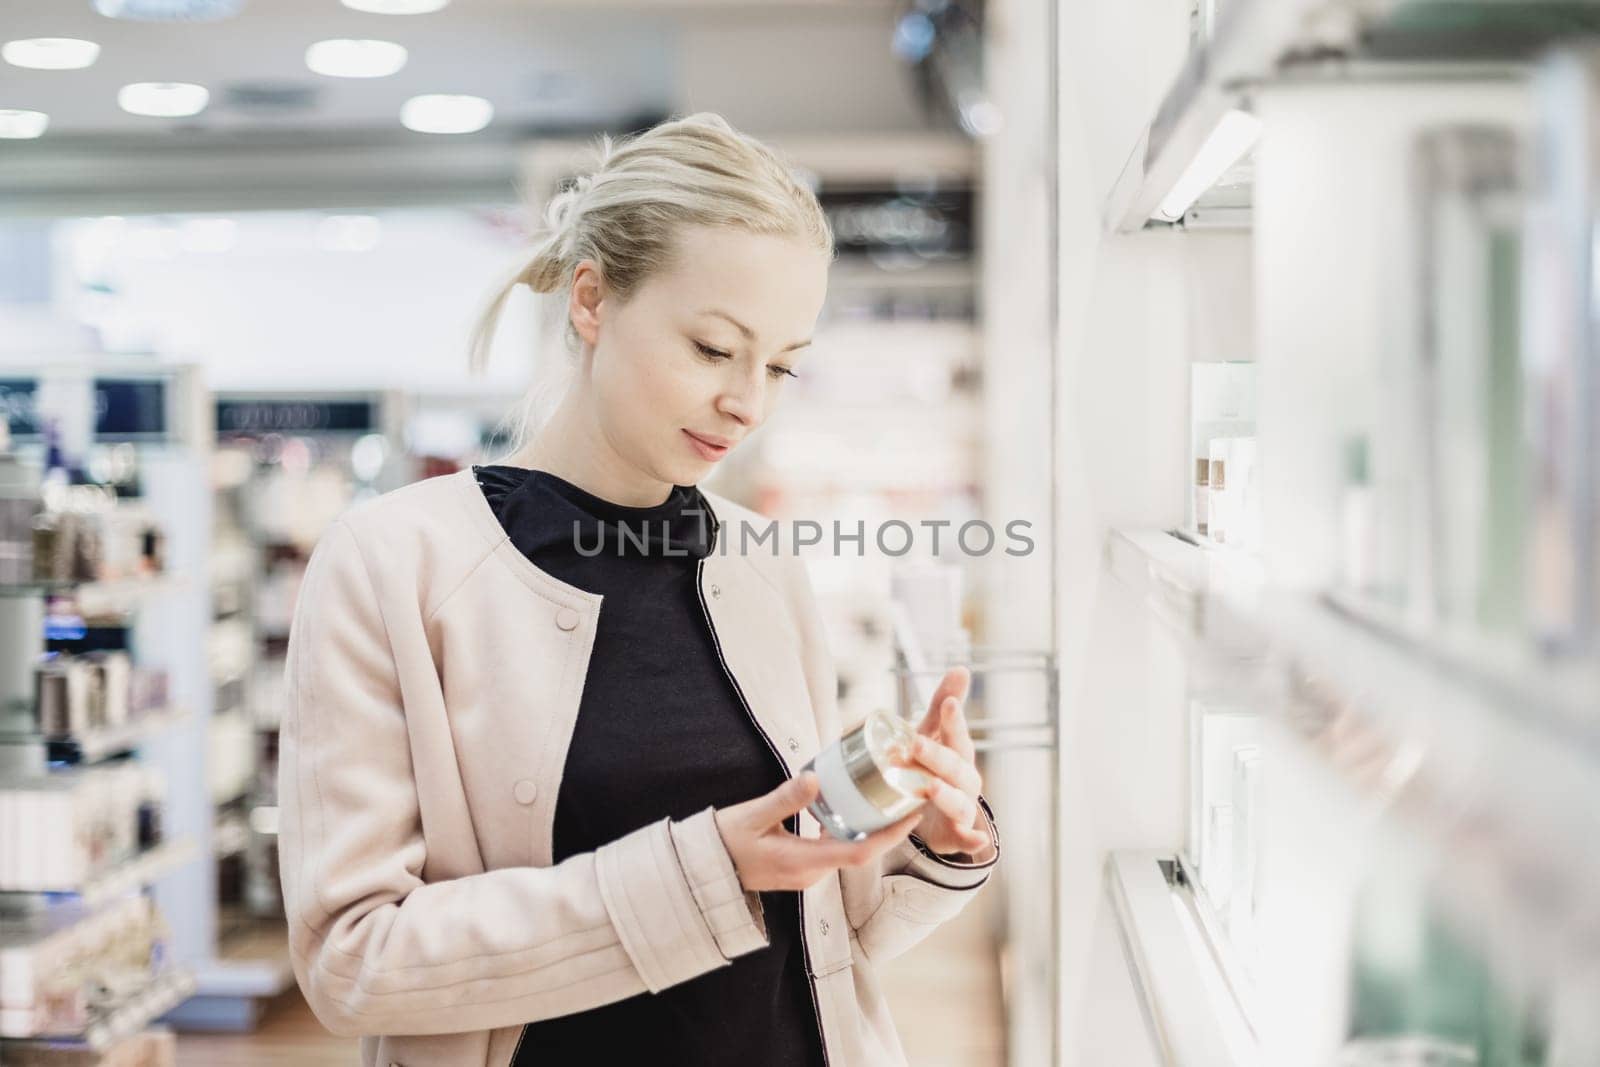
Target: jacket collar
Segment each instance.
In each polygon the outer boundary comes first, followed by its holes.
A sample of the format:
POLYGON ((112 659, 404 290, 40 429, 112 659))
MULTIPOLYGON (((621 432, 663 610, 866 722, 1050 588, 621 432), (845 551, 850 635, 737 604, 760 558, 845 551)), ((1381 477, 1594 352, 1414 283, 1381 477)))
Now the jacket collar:
MULTIPOLYGON (((818 749, 817 723, 798 665, 801 652, 797 633, 789 617, 789 608, 772 584, 743 553, 720 545, 727 523, 711 493, 702 493, 711 518, 713 551, 701 561, 700 594, 718 642, 718 651, 762 730, 793 772, 818 749)), ((536 566, 513 545, 468 467, 449 475, 461 496, 462 511, 491 551, 515 577, 538 594, 591 617, 598 615, 603 597, 566 583, 536 566)))

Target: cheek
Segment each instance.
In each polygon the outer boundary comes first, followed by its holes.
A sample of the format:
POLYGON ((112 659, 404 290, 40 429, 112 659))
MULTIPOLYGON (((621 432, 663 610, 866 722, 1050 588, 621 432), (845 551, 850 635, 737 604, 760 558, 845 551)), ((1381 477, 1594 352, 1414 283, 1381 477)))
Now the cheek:
POLYGON ((682 416, 709 396, 706 379, 689 360, 678 354, 658 349, 641 349, 639 355, 610 361, 608 375, 598 383, 608 408, 621 414, 631 426, 642 427, 663 423, 681 421, 682 416))

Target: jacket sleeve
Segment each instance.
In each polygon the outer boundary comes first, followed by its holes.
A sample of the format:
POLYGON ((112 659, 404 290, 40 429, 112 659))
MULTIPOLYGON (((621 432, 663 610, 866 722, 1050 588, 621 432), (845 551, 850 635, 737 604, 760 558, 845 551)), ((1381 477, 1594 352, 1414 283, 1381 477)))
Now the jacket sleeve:
MULTIPOLYGON (((979 796, 980 822, 989 835, 992 846, 977 858, 969 855, 939 856, 913 835, 888 851, 864 875, 874 879, 865 906, 848 906, 858 894, 846 892, 847 914, 863 949, 876 963, 894 957, 925 938, 937 925, 955 916, 969 902, 975 891, 986 883, 999 858, 999 833, 987 799, 979 796)), ((789 580, 807 685, 824 745, 843 732, 837 701, 837 672, 804 560, 792 555, 789 580)), ((861 870, 841 871, 841 877, 854 880, 863 876, 861 870)))
POLYGON ((422 875, 427 858, 399 678, 379 602, 356 535, 342 519, 331 526, 312 553, 294 611, 285 666, 287 701, 280 734, 280 865, 294 974, 317 1018, 337 1035, 430 1034, 496 1028, 567 1014, 685 981, 768 944, 757 897, 742 890, 709 808, 683 821, 659 820, 598 849, 545 868, 507 868, 427 883, 422 875))

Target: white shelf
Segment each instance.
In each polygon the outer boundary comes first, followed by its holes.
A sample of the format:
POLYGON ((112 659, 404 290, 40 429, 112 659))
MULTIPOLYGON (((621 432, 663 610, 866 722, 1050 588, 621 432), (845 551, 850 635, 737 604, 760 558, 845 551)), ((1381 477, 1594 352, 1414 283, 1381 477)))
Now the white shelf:
POLYGON ((1252 86, 1289 77, 1314 77, 1321 72, 1348 83, 1403 71, 1414 77, 1450 78, 1472 73, 1501 75, 1536 51, 1530 33, 1578 35, 1585 29, 1574 20, 1551 20, 1541 32, 1531 20, 1516 25, 1517 33, 1497 33, 1496 18, 1514 24, 1520 7, 1530 12, 1561 6, 1551 2, 1507 3, 1502 0, 1468 0, 1453 4, 1374 0, 1352 5, 1338 0, 1235 0, 1226 7, 1212 41, 1192 51, 1130 155, 1105 204, 1103 222, 1109 231, 1128 233, 1144 228, 1165 196, 1199 154, 1224 114, 1240 104, 1252 86), (1429 26, 1426 8, 1438 8, 1438 21, 1429 26), (1477 30, 1464 12, 1481 14, 1477 30), (1403 12, 1407 18, 1390 25, 1390 17, 1403 12))
POLYGON ((1456 631, 1421 629, 1383 606, 1336 594, 1315 595, 1271 589, 1258 561, 1240 553, 1197 546, 1160 530, 1114 530, 1105 543, 1107 570, 1139 596, 1160 620, 1204 642, 1212 652, 1236 653, 1241 646, 1295 661, 1337 686, 1346 682, 1372 704, 1391 703, 1380 695, 1405 690, 1409 708, 1425 697, 1427 707, 1469 709, 1518 727, 1550 732, 1600 757, 1600 668, 1542 659, 1529 650, 1456 631))
POLYGON ((119 896, 131 890, 152 884, 192 859, 196 853, 194 842, 185 837, 159 844, 108 870, 92 877, 80 885, 20 890, 3 888, 2 893, 38 895, 47 893, 76 895, 87 906, 94 906, 119 896))
POLYGON ((1227 978, 1198 924, 1184 928, 1187 905, 1180 897, 1188 892, 1175 857, 1154 851, 1127 851, 1110 853, 1106 863, 1106 887, 1152 1035, 1167 1063, 1226 1067, 1257 1067, 1261 1058, 1253 1034, 1229 988, 1227 978))
POLYGON ((14 1038, 0 1039, 0 1050, 10 1046, 47 1043, 53 1047, 78 1047, 97 1052, 104 1051, 117 1042, 143 1029, 156 1019, 184 1001, 195 989, 195 978, 185 971, 174 969, 156 976, 147 987, 110 1010, 93 1017, 82 1034, 54 1034, 18 1039, 14 1038))
POLYGON ((1600 836, 1600 806, 1573 803, 1573 798, 1600 796, 1600 677, 1592 667, 1560 669, 1500 645, 1408 628, 1379 611, 1331 598, 1280 590, 1239 574, 1237 558, 1226 560, 1158 531, 1117 531, 1107 541, 1107 569, 1145 598, 1154 615, 1194 640, 1196 668, 1221 662, 1248 702, 1258 705, 1399 829, 1454 857, 1447 890, 1467 913, 1513 919, 1529 953, 1549 975, 1591 960, 1600 946, 1582 937, 1600 875, 1600 857, 1591 846, 1600 836), (1257 652, 1256 670, 1239 670, 1236 657, 1241 646, 1257 652))
POLYGON ((1106 540, 1105 559, 1108 572, 1142 599, 1155 616, 1183 636, 1206 640, 1214 652, 1225 652, 1232 658, 1259 656, 1264 650, 1264 636, 1255 618, 1265 586, 1265 573, 1258 558, 1238 551, 1192 543, 1171 532, 1153 529, 1113 530, 1106 540))

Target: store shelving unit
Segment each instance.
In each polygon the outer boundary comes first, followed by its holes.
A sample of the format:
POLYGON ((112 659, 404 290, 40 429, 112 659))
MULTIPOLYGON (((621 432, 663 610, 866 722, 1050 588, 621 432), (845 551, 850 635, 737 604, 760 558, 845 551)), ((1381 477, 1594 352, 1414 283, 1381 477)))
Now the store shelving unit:
MULTIPOLYGON (((95 869, 82 881, 28 879, 25 890, 0 891, 0 918, 7 954, 15 964, 43 940, 75 936, 114 908, 194 863, 196 842, 164 809, 161 835, 155 842, 117 862, 95 869)), ((100 581, 43 581, 9 584, 0 593, 0 604, 14 625, 7 632, 43 653, 51 628, 86 633, 85 620, 99 633, 124 631, 123 647, 142 661, 150 653, 163 662, 161 645, 141 640, 150 619, 186 588, 185 574, 169 562, 163 573, 100 581), (44 612, 49 598, 65 598, 77 613, 72 628, 44 612), (37 634, 27 635, 31 623, 39 627, 37 634)), ((76 769, 141 757, 145 748, 193 725, 194 718, 179 689, 172 689, 169 706, 136 710, 122 723, 72 735, 45 731, 32 707, 13 707, 0 726, 0 778, 36 780, 52 777, 60 768, 76 769)), ((36 1046, 98 1054, 143 1029, 183 999, 193 987, 193 975, 182 963, 167 961, 165 948, 156 948, 147 982, 95 1010, 84 1027, 67 1032, 52 1031, 48 1012, 30 1017, 12 1010, 0 1043, 0 1061, 36 1046)), ((46 399, 39 410, 79 429, 76 439, 68 437, 69 454, 83 456, 89 443, 103 443, 78 404, 94 398, 94 365, 32 369, 27 390, 46 399)), ((13 996, 43 977, 11 973, 13 996)), ((24 431, 17 450, 25 453, 33 444, 24 431)), ((14 668, 26 662, 26 655, 10 654, 14 668)), ((24 377, 12 371, 13 384, 24 377)), ((24 430, 33 419, 24 414, 24 430)), ((127 373, 118 366, 109 373, 127 373)))
MULTIPOLYGON (((1248 105, 1253 90, 1264 85, 1302 78, 1352 82, 1398 78, 1450 80, 1513 76, 1547 43, 1600 29, 1600 12, 1581 0, 1539 0, 1510 4, 1488 0, 1376 0, 1356 5, 1327 0, 1233 0, 1222 7, 1210 37, 1201 36, 1137 142, 1106 201, 1103 218, 1108 229, 1124 233, 1167 222, 1158 215, 1159 205, 1202 153, 1228 111, 1248 105)), ((1182 221, 1189 226, 1249 225, 1253 168, 1247 159, 1241 167, 1220 173, 1213 191, 1198 200, 1182 221)))
MULTIPOLYGON (((1190 55, 1103 205, 1108 245, 1144 228, 1230 108, 1252 108, 1268 131, 1249 167, 1249 233, 1254 275, 1250 307, 1189 290, 1210 316, 1251 313, 1266 523, 1258 553, 1205 544, 1183 525, 1178 476, 1148 525, 1115 526, 1099 535, 1100 571, 1115 587, 1097 613, 1132 650, 1117 681, 1068 682, 1116 696, 1176 788, 1151 794, 1157 817, 1108 852, 1105 894, 1150 1040, 1127 1042, 1127 1063, 1376 1062, 1399 1047, 1395 1018, 1410 1022, 1414 1054, 1486 1056, 1493 1041, 1555 1041, 1526 1062, 1586 1062, 1596 1046, 1578 1005, 1593 1003, 1599 946, 1591 913, 1600 867, 1591 857, 1600 782, 1600 665, 1578 640, 1550 641, 1507 605, 1516 561, 1490 531, 1478 556, 1461 556, 1458 497, 1485 514, 1511 499, 1490 463, 1456 465, 1463 456, 1501 458, 1493 404, 1510 375, 1537 374, 1553 311, 1529 291, 1520 336, 1501 300, 1514 256, 1551 261, 1523 224, 1511 165, 1488 151, 1555 125, 1571 134, 1594 115, 1569 98, 1562 128, 1529 87, 1538 50, 1600 22, 1595 4, 1238 2, 1190 55), (1461 593, 1461 558, 1490 580, 1461 593)), ((1183 468, 1183 442, 1169 407, 1147 424, 1175 473, 1183 468)), ((1588 319, 1564 325, 1577 365, 1593 361, 1588 319)), ((1182 352, 1155 376, 1154 395, 1186 364, 1182 352)), ((1159 252, 1181 262, 1191 237, 1172 236, 1159 252)), ((1502 406, 1531 421, 1541 412, 1517 401, 1502 406)))
POLYGON ((400 394, 371 391, 251 391, 208 395, 211 459, 207 480, 212 551, 207 561, 207 682, 213 705, 208 745, 213 770, 204 784, 210 881, 208 959, 196 968, 196 992, 169 1019, 188 1029, 247 1030, 255 1026, 262 1004, 292 986, 276 861, 276 744, 284 653, 298 577, 324 524, 371 485, 355 475, 350 450, 366 437, 384 441, 380 483, 388 489, 404 480, 403 421, 407 405, 400 394), (290 459, 273 448, 296 451, 290 459))

